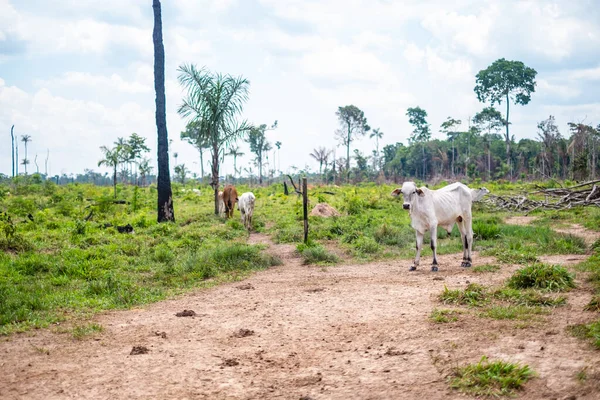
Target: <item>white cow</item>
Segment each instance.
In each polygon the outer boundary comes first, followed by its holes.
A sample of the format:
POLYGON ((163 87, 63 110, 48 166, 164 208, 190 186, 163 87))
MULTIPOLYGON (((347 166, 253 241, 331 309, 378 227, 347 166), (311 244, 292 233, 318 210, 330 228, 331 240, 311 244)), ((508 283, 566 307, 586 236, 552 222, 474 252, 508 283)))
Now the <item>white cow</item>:
POLYGON ((250 230, 252 226, 252 219, 255 206, 255 195, 251 192, 246 192, 241 195, 238 202, 238 209, 240 210, 242 222, 246 228, 246 229, 250 230))
POLYGON ((473 202, 481 200, 484 196, 490 193, 490 192, 487 188, 483 187, 482 187, 478 189, 470 189, 471 191, 473 202))
POLYGON ((225 205, 223 197, 223 191, 219 191, 218 194, 218 213, 221 218, 225 217, 225 205))
POLYGON ((411 226, 416 230, 416 256, 413 264, 409 270, 414 272, 419 264, 425 230, 429 230, 431 235, 431 246, 433 253, 432 271, 438 271, 438 266, 436 250, 437 244, 437 227, 441 226, 449 232, 456 222, 460 231, 464 252, 461 266, 469 268, 472 264, 472 245, 473 239, 471 207, 473 199, 471 189, 461 183, 455 183, 439 190, 431 190, 424 187, 418 189, 414 182, 405 182, 402 187, 394 190, 391 195, 398 196, 401 192, 404 199, 403 208, 409 210, 411 221, 411 226))
MULTIPOLYGON (((482 187, 478 189, 473 189, 469 188, 473 202, 481 200, 484 196, 490 193, 490 192, 487 188, 483 187, 482 187)), ((437 190, 453 190, 460 185, 461 185, 465 186, 460 182, 455 182, 437 190)))

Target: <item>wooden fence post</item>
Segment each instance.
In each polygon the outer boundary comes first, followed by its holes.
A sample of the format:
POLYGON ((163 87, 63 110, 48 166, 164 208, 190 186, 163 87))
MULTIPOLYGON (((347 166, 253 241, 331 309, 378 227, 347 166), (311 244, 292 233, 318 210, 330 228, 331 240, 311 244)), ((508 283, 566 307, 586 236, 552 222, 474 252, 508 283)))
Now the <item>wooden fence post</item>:
POLYGON ((302 181, 302 186, 303 204, 303 208, 304 230, 304 243, 307 244, 308 240, 308 203, 307 182, 307 178, 303 176, 302 181))

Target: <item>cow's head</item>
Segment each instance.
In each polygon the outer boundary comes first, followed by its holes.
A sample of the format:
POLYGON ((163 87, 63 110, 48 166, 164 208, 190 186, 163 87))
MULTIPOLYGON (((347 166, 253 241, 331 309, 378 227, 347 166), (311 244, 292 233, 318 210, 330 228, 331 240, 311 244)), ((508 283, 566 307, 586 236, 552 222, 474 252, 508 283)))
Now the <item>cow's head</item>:
POLYGON ((416 186, 415 182, 404 182, 401 189, 397 189, 393 192, 395 192, 399 190, 402 194, 404 199, 403 208, 408 210, 410 209, 410 205, 416 196, 423 196, 424 192, 416 186))

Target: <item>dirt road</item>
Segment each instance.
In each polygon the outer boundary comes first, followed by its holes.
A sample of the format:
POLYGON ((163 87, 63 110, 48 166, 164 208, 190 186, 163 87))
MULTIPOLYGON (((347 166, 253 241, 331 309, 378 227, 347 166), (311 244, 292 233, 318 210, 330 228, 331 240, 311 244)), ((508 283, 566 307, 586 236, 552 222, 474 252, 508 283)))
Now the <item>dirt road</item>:
MULTIPOLYGON (((591 296, 584 283, 578 280, 579 288, 568 293, 568 305, 556 309, 540 323, 520 329, 513 322, 479 318, 477 309, 468 311, 456 323, 435 324, 428 319, 432 309, 443 307, 436 299, 444 287, 463 288, 468 282, 499 286, 517 267, 504 267, 500 272, 479 274, 460 267, 461 255, 440 256, 440 273, 430 273, 427 264, 413 274, 407 271, 408 261, 351 264, 324 268, 301 265, 291 246, 271 245, 270 251, 283 256, 284 265, 260 272, 241 282, 226 284, 135 310, 106 313, 94 319, 106 329, 94 338, 78 341, 67 335, 44 330, 14 336, 0 340, 0 399, 433 399, 465 398, 449 388, 445 378, 456 365, 477 361, 484 355, 528 364, 539 374, 518 397, 530 399, 560 399, 573 395, 581 399, 596 399, 600 390, 592 380, 581 383, 575 375, 587 366, 588 377, 600 370, 600 352, 565 332, 566 325, 590 320, 590 315, 581 310, 591 296), (133 346, 143 346, 149 350, 146 354, 130 355, 133 346), (197 315, 193 317, 177 317, 175 313, 192 309, 197 315)), ((474 256, 475 265, 494 263, 494 259, 474 256)), ((564 256, 561 262, 576 263, 583 256, 564 256)), ((254 233, 250 241, 263 243, 269 239, 254 233)))

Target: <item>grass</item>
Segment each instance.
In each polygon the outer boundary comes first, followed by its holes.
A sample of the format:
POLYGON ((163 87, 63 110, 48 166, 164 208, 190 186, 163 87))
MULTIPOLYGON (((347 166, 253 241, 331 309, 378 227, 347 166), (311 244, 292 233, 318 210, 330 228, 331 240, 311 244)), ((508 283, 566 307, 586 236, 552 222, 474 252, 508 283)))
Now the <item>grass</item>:
POLYGON ((340 261, 336 254, 327 251, 322 245, 318 244, 310 243, 308 246, 303 243, 297 245, 297 251, 303 259, 303 264, 307 265, 310 264, 316 264, 323 265, 334 264, 340 261))
MULTIPOLYGON (((238 279, 252 272, 282 262, 264 253, 264 247, 246 244, 248 234, 239 221, 239 212, 227 222, 213 215, 211 187, 201 186, 201 195, 191 192, 192 183, 186 186, 174 183, 173 192, 177 223, 156 223, 156 187, 135 188, 118 184, 116 196, 127 204, 114 204, 112 188, 77 183, 58 187, 53 182, 29 183, 20 178, 17 183, 0 184, 0 211, 10 214, 11 222, 4 218, 0 223, 0 335, 41 327, 82 314, 89 315, 108 309, 120 309, 157 301, 198 288, 238 279), (134 226, 135 234, 120 234, 115 227, 128 224, 134 226)), ((408 212, 402 209, 401 199, 390 197, 391 186, 367 183, 354 186, 327 187, 334 195, 323 195, 323 187, 309 190, 310 205, 324 200, 341 212, 342 216, 330 218, 309 217, 310 238, 315 241, 332 240, 347 253, 361 260, 399 259, 406 260, 413 258, 415 237, 408 212)), ((515 227, 504 225, 500 216, 475 205, 474 212, 475 247, 483 254, 499 255, 500 262, 514 261, 530 263, 542 254, 585 252, 576 240, 555 233, 545 226, 515 227)), ((298 195, 284 196, 281 183, 267 187, 238 187, 239 191, 252 190, 257 199, 254 223, 256 228, 271 236, 275 242, 298 244, 302 242, 302 201, 298 195)), ((438 230, 438 254, 458 253, 463 249, 456 225, 449 238, 444 230, 438 230)), ((337 262, 336 257, 321 247, 315 246, 302 255, 306 262, 326 265, 337 262)), ((515 185, 490 183, 489 188, 497 193, 515 190, 515 185)), ((561 218, 597 218, 585 209, 579 214, 562 212, 561 218)), ((428 259, 432 254, 426 234, 422 256, 428 259)), ((467 293, 461 301, 473 301, 473 293, 467 293)), ((518 184, 519 191, 527 188, 526 184, 518 184)))
POLYGON ((600 320, 586 324, 580 324, 568 326, 567 329, 570 334, 581 339, 589 340, 596 349, 600 349, 600 320))
POLYGON ((515 391, 521 389, 525 383, 536 375, 527 365, 522 366, 518 364, 502 361, 496 361, 490 362, 485 356, 476 364, 472 364, 457 368, 450 380, 450 386, 462 392, 477 396, 510 396, 514 395, 515 391))
POLYGON ((583 308, 587 311, 600 312, 600 296, 598 295, 594 295, 596 296, 593 296, 589 303, 583 308))
POLYGON ((566 296, 557 296, 545 295, 535 290, 530 289, 526 290, 521 290, 509 288, 501 288, 493 292, 493 297, 497 299, 507 301, 517 306, 521 306, 532 307, 539 306, 554 307, 566 304, 566 296))
POLYGON ((485 317, 500 320, 514 320, 527 321, 532 319, 536 315, 545 314, 549 313, 547 311, 538 306, 534 307, 529 306, 511 305, 503 306, 505 305, 495 305, 488 308, 481 315, 485 317))
POLYGON ((72 331, 72 335, 75 339, 80 340, 93 335, 97 333, 100 333, 104 331, 104 327, 102 325, 94 323, 90 323, 88 324, 75 326, 72 331))
POLYGON ((500 270, 502 268, 498 265, 492 264, 487 264, 485 265, 477 266, 472 269, 472 271, 477 273, 492 272, 496 272, 500 270))
POLYGON ((434 309, 430 316, 431 321, 437 323, 447 323, 454 322, 458 321, 458 316, 463 312, 459 310, 441 309, 434 309))
POLYGON ((445 287, 443 292, 439 296, 440 301, 445 304, 459 304, 473 306, 481 306, 489 301, 488 296, 487 289, 483 286, 474 283, 470 283, 464 290, 457 289, 451 290, 445 287))
POLYGON ((574 276, 564 267, 557 265, 550 265, 542 263, 536 263, 518 270, 508 281, 506 286, 516 289, 526 289, 531 288, 549 291, 564 291, 575 287, 574 276))

